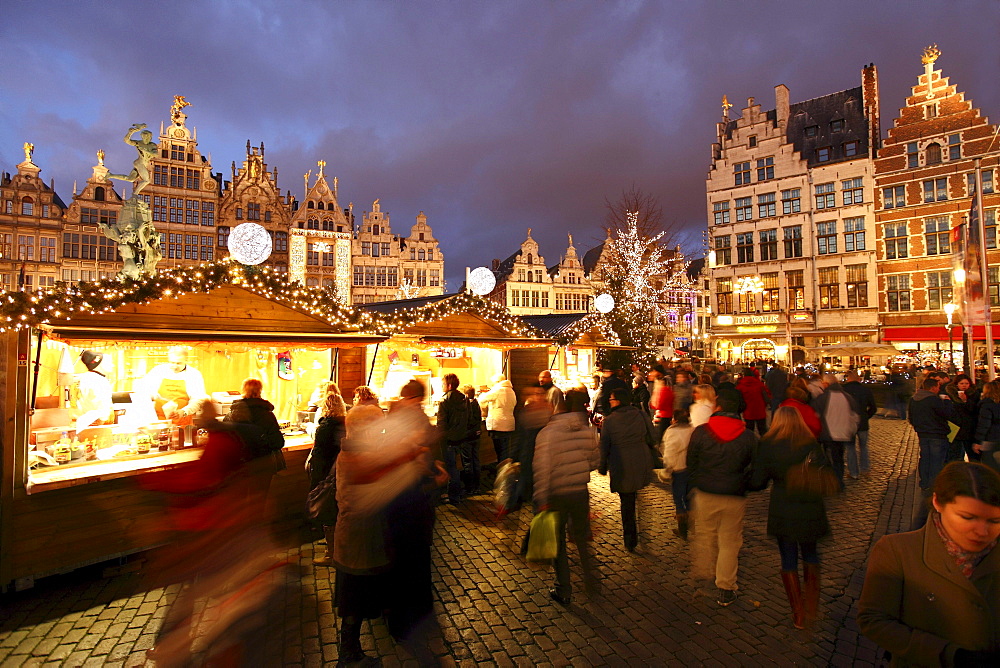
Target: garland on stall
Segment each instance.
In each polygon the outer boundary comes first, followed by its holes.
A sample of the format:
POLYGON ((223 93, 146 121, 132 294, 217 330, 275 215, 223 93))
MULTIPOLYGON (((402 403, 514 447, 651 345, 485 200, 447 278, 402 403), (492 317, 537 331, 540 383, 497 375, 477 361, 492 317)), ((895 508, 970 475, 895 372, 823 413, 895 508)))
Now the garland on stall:
POLYGON ((236 284, 254 293, 323 319, 333 325, 372 331, 380 328, 371 314, 346 307, 321 288, 302 287, 299 283, 288 284, 285 276, 261 267, 243 265, 229 260, 219 262, 192 267, 174 268, 160 271, 156 277, 138 280, 116 277, 106 278, 96 282, 58 283, 51 289, 28 292, 8 292, 0 298, 0 330, 37 326, 55 319, 72 319, 74 312, 97 314, 113 312, 127 304, 143 304, 191 293, 208 292, 225 284, 236 284))
POLYGON ((451 315, 470 313, 477 315, 495 323, 510 335, 528 338, 550 338, 547 334, 511 314, 508 309, 470 293, 463 292, 416 308, 406 308, 383 314, 372 314, 376 318, 381 317, 384 329, 376 333, 389 335, 400 333, 415 325, 437 321, 451 315))
POLYGON ((617 346, 621 345, 620 339, 606 315, 598 312, 593 312, 585 315, 556 336, 556 343, 560 346, 571 345, 590 330, 596 328, 606 337, 607 343, 617 346))

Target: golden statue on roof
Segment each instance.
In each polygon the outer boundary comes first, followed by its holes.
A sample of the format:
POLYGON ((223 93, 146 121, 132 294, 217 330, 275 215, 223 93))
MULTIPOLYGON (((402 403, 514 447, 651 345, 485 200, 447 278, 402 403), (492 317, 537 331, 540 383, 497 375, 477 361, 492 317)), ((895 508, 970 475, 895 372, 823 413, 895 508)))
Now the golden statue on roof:
POLYGON ((97 152, 98 163, 100 166, 104 166, 105 151, 103 149, 99 149, 97 152))
POLYGON ((733 105, 729 103, 727 95, 723 94, 722 103, 723 115, 728 118, 729 111, 733 105))
POLYGON ((941 51, 936 43, 924 48, 921 60, 924 65, 932 64, 941 56, 941 51))
POLYGON ((32 160, 32 156, 34 149, 34 144, 29 142, 24 142, 23 146, 25 161, 30 163, 32 160))
POLYGON ((171 120, 176 125, 181 125, 186 117, 182 110, 184 107, 191 106, 191 103, 187 102, 184 95, 175 95, 173 104, 171 107, 171 120))

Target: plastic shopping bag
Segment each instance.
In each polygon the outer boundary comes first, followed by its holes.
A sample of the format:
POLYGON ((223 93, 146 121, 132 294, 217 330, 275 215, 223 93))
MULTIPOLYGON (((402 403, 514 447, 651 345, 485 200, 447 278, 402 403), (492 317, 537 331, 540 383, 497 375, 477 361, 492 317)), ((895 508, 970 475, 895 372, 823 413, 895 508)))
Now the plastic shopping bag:
POLYGON ((547 510, 536 515, 530 524, 527 560, 532 561, 544 561, 553 559, 557 556, 559 519, 557 512, 547 510))

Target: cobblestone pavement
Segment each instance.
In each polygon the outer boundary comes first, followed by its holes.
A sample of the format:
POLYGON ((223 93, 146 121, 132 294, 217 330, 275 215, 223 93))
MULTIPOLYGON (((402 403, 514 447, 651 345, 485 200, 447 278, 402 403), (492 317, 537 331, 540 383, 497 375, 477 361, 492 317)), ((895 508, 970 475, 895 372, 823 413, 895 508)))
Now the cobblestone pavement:
MULTIPOLYGON (((688 577, 688 545, 673 535, 673 506, 668 486, 657 484, 639 493, 641 544, 634 554, 622 546, 617 496, 608 491, 607 478, 595 475, 591 487, 595 551, 603 581, 601 594, 588 598, 575 571, 573 604, 566 608, 551 601, 547 593, 555 578, 549 566, 526 563, 517 553, 529 519, 527 509, 498 523, 486 496, 475 497, 458 507, 440 507, 434 549, 437 618, 441 628, 431 647, 444 665, 572 665, 576 666, 691 665, 727 666, 790 665, 876 665, 878 648, 860 637, 853 618, 870 546, 882 534, 906 530, 916 498, 916 437, 905 422, 875 418, 871 430, 872 474, 849 483, 845 494, 828 504, 833 536, 819 544, 823 563, 821 618, 813 634, 793 629, 780 579, 777 548, 766 534, 767 492, 750 495, 739 577, 740 595, 735 604, 723 609, 714 602, 715 590, 697 591, 688 577)), ((141 573, 104 578, 98 568, 38 581, 34 589, 1 597, 0 658, 1 665, 142 666, 176 587, 146 590, 141 573)), ((286 576, 287 590, 281 605, 271 606, 266 655, 268 665, 317 666, 336 662, 336 620, 332 607, 332 570, 310 564, 317 546, 307 542, 286 553, 301 564, 302 575, 286 576)), ((381 621, 364 625, 363 645, 386 666, 417 665, 413 657, 395 645, 381 621)))

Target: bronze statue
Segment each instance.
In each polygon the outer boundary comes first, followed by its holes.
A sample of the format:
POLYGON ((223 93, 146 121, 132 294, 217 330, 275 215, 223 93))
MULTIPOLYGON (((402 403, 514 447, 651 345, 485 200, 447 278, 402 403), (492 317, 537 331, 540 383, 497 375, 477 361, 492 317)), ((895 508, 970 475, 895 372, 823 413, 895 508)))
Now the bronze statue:
POLYGON ((153 133, 147 129, 147 124, 141 123, 131 125, 124 137, 124 142, 136 148, 139 155, 133 163, 133 168, 130 173, 126 175, 109 173, 106 177, 126 181, 134 181, 133 196, 138 195, 150 182, 150 167, 158 149, 157 143, 152 142, 153 133), (131 135, 140 130, 140 140, 133 139, 131 135))

